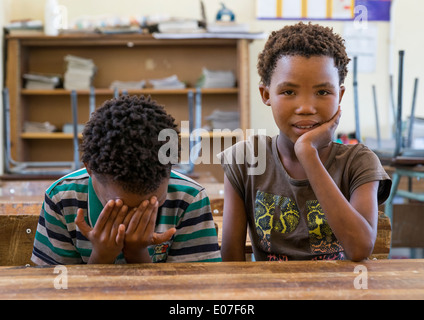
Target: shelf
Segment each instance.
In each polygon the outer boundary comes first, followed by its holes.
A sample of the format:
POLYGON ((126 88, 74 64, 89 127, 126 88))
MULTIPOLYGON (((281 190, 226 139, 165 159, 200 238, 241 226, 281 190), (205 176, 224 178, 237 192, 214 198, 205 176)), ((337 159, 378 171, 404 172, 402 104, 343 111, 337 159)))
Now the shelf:
POLYGON ((75 34, 65 34, 57 36, 33 35, 6 35, 6 41, 15 40, 19 41, 26 46, 42 46, 46 47, 53 46, 65 46, 94 47, 115 46, 124 46, 130 48, 134 48, 140 46, 158 46, 162 47, 179 46, 221 46, 234 46, 240 41, 252 42, 253 39, 242 39, 238 38, 230 39, 217 38, 199 39, 155 39, 152 35, 138 34, 118 34, 114 35, 104 34, 97 34, 77 33, 75 34))
MULTIPOLYGON (((147 89, 133 90, 127 90, 128 93, 132 95, 187 95, 191 91, 196 92, 197 88, 175 89, 151 89, 147 89)), ((20 94, 29 96, 32 95, 70 95, 71 90, 61 89, 48 90, 34 89, 22 89, 20 94)), ((201 93, 206 95, 223 94, 239 94, 239 88, 202 88, 201 93)), ((113 95, 115 91, 108 89, 95 89, 95 95, 113 95)), ((90 95, 90 90, 76 90, 78 95, 90 95)))
MULTIPOLYGON (((87 122, 94 102, 96 109, 105 100, 113 98, 116 91, 109 88, 110 84, 116 80, 128 81, 146 79, 159 79, 175 74, 190 87, 183 89, 155 89, 150 86, 139 90, 125 90, 128 94, 151 96, 173 116, 177 125, 190 119, 189 107, 201 105, 202 109, 200 126, 207 126, 207 116, 217 109, 224 111, 238 111, 240 115, 239 125, 242 130, 231 132, 205 132, 201 137, 217 143, 217 139, 239 140, 250 126, 249 44, 253 41, 244 39, 168 39, 158 40, 149 35, 96 35, 73 34, 54 37, 41 35, 5 36, 7 58, 5 69, 5 85, 9 90, 9 125, 10 157, 6 161, 32 162, 73 161, 74 155, 73 134, 60 132, 48 133, 24 132, 25 122, 49 122, 59 128, 71 122, 73 116, 69 109, 71 90, 60 88, 49 90, 24 89, 22 75, 28 73, 63 74, 65 55, 73 55, 93 60, 98 70, 93 80, 95 99, 90 99, 92 90, 76 90, 78 97, 78 123, 83 124, 87 122), (200 88, 202 98, 196 100, 197 82, 205 67, 209 70, 232 70, 236 79, 236 88, 200 88), (189 101, 191 91, 194 95, 194 101, 189 101)), ((194 173, 209 172, 219 181, 223 181, 223 172, 220 164, 203 164, 195 165, 194 173)), ((190 137, 185 132, 181 137, 185 144, 190 137)), ((83 135, 78 135, 79 144, 83 135)), ((124 90, 119 90, 120 96, 124 90)))
MULTIPOLYGON (((71 133, 56 132, 52 133, 40 133, 24 132, 19 136, 23 139, 31 140, 38 139, 62 139, 66 140, 69 139, 73 139, 73 134, 71 133)), ((237 132, 218 132, 220 133, 209 132, 208 135, 209 138, 220 138, 237 137, 241 137, 242 134, 236 131, 237 132)), ((186 133, 181 134, 182 138, 187 138, 190 136, 186 133)), ((79 134, 77 138, 82 139, 82 134, 79 134)), ((201 134, 201 137, 207 137, 207 134, 201 134)))
MULTIPOLYGON (((50 133, 41 133, 23 132, 25 133, 21 133, 21 138, 24 139, 73 139, 73 134, 69 133, 58 132, 50 133)), ((77 138, 82 139, 82 134, 79 134, 77 138)))

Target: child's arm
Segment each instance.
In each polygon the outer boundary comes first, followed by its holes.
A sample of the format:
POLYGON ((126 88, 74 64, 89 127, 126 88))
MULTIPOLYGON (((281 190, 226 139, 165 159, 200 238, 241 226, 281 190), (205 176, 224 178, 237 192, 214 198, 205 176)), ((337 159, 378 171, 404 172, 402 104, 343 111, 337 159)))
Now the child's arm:
POLYGON ((245 247, 247 228, 247 221, 244 203, 237 192, 234 189, 227 177, 224 174, 224 193, 225 195, 223 221, 222 240, 221 253, 223 261, 245 261, 245 247))
POLYGON ((295 144, 295 150, 297 157, 305 171, 311 185, 332 230, 344 248, 347 255, 352 260, 359 261, 368 257, 372 252, 376 238, 378 210, 377 196, 378 182, 372 182, 364 184, 356 189, 353 193, 349 202, 340 191, 325 168, 319 157, 319 150, 329 144, 331 140, 332 134, 337 126, 340 116, 340 109, 330 121, 300 137, 295 144))

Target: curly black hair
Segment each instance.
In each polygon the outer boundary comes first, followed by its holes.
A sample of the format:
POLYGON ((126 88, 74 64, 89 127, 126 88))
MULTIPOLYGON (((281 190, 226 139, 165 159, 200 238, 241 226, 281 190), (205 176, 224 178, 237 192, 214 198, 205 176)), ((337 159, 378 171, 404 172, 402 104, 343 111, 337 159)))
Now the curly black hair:
POLYGON ((348 71, 347 66, 350 60, 347 55, 344 40, 339 35, 334 33, 332 28, 326 27, 320 25, 300 22, 294 25, 286 26, 279 30, 272 32, 268 39, 262 52, 259 54, 257 66, 262 85, 269 85, 278 60, 283 56, 288 56, 299 55, 308 58, 312 56, 326 56, 334 58, 335 65, 338 70, 340 85, 343 83, 348 71))
POLYGON ((158 136, 162 129, 172 129, 178 133, 177 126, 173 117, 166 113, 165 109, 149 97, 125 96, 105 101, 102 106, 93 113, 84 128, 81 148, 83 161, 87 167, 93 171, 96 177, 100 176, 103 180, 117 182, 127 192, 138 194, 145 194, 155 191, 165 178, 169 177, 172 164, 162 164, 159 160, 159 150, 167 141, 159 141, 158 136))

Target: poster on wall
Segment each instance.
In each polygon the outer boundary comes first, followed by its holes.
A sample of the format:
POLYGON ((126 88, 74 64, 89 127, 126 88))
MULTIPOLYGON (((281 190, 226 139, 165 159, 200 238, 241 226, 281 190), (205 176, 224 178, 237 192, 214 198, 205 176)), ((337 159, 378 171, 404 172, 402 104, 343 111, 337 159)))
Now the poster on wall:
MULTIPOLYGON (((344 28, 343 37, 345 40, 346 50, 349 57, 353 60, 353 57, 357 57, 358 61, 358 72, 363 73, 372 73, 376 71, 378 46, 378 26, 374 24, 368 24, 366 28, 359 28, 352 22, 344 22, 344 28)), ((352 72, 353 63, 349 63, 348 67, 352 72)))
POLYGON ((390 21, 390 10, 391 0, 257 0, 257 18, 264 20, 282 19, 293 20, 300 20, 304 19, 311 20, 353 20, 357 15, 366 13, 368 21, 390 21))

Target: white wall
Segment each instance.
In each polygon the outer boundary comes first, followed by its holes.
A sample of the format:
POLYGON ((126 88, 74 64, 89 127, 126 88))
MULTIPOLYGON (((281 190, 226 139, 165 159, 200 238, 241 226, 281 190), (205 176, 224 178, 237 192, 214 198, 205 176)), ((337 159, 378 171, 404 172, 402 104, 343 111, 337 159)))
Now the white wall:
MULTIPOLYGON (((388 123, 386 106, 389 101, 385 94, 388 90, 389 86, 388 65, 389 58, 387 49, 387 45, 389 32, 389 23, 375 22, 373 23, 378 29, 378 43, 376 72, 370 73, 358 73, 359 95, 359 107, 361 134, 364 136, 376 136, 375 129, 375 120, 373 111, 372 89, 372 84, 378 85, 379 101, 381 112, 382 123, 386 124, 388 123), (369 111, 373 112, 370 117, 369 111)), ((258 92, 257 85, 259 81, 256 70, 256 62, 257 56, 264 46, 265 40, 255 42, 251 47, 251 60, 250 64, 251 72, 251 85, 252 89, 251 100, 251 111, 252 125, 254 128, 269 127, 269 123, 273 123, 272 115, 270 110, 265 111, 267 107, 262 104, 258 92)), ((339 127, 338 132, 349 133, 355 130, 354 116, 353 83, 352 72, 349 72, 345 81, 346 91, 342 103, 342 108, 343 112, 339 127)), ((268 32, 282 27, 283 25, 296 23, 296 21, 257 21, 253 23, 258 28, 268 32)), ((331 27, 338 33, 343 35, 344 31, 345 22, 335 21, 334 22, 324 21, 320 22, 320 24, 331 27)), ((277 129, 273 126, 272 131, 274 134, 278 133, 277 129)), ((382 130, 387 131, 388 127, 382 130)))
MULTIPOLYGON (((421 57, 422 36, 424 9, 424 2, 420 0, 393 0, 395 9, 392 19, 394 33, 390 32, 390 24, 385 22, 371 22, 378 28, 378 43, 376 71, 372 73, 358 73, 359 91, 360 122, 362 136, 376 136, 373 106, 372 89, 374 83, 377 87, 380 121, 383 137, 389 137, 392 119, 389 96, 389 74, 392 69, 396 77, 397 67, 397 50, 406 49, 404 103, 409 112, 410 101, 412 97, 412 83, 414 77, 421 77, 424 83, 424 63, 421 57)), ((138 16, 167 13, 177 17, 200 18, 200 5, 198 0, 140 0, 136 1, 124 0, 117 2, 113 0, 59 0, 60 4, 67 6, 70 21, 81 15, 90 15, 113 14, 124 16, 138 16)), ((251 127, 255 129, 266 128, 269 135, 278 134, 270 109, 261 103, 257 87, 259 80, 256 69, 256 62, 258 54, 262 50, 265 40, 260 40, 253 43, 250 48, 251 96, 251 127)), ((228 8, 235 10, 237 21, 249 23, 252 31, 262 31, 269 32, 280 28, 286 24, 292 24, 296 21, 264 21, 256 20, 256 0, 224 0, 228 8)), ((44 0, 0 0, 4 2, 4 12, 8 17, 4 20, 28 18, 39 19, 43 20, 44 0)), ((347 89, 343 103, 343 114, 338 131, 347 133, 355 130, 354 118, 352 75, 350 72, 345 83, 347 89)), ((213 20, 222 0, 205 0, 208 22, 213 20)), ((333 27, 335 31, 343 35, 344 22, 337 21, 333 22, 323 21, 322 24, 333 27)), ((417 104, 417 115, 424 117, 423 98, 419 94, 417 104)))
POLYGON ((397 80, 398 68, 398 50, 405 50, 404 77, 403 111, 404 117, 410 114, 412 100, 414 79, 419 77, 419 88, 417 96, 416 115, 420 117, 424 118, 424 60, 423 56, 424 42, 424 37, 423 33, 424 27, 424 2, 419 0, 395 0, 394 7, 396 13, 393 20, 393 70, 397 80))

